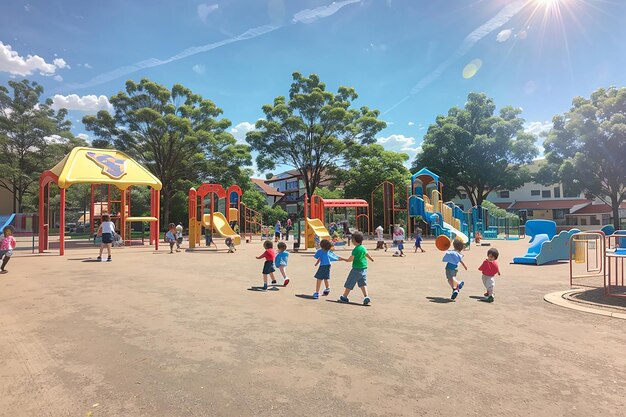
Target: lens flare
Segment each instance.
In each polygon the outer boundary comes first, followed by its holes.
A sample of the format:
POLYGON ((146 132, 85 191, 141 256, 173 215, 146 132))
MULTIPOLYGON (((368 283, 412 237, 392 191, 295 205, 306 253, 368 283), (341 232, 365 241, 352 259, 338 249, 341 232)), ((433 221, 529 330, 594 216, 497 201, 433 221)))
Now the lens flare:
POLYGON ((476 75, 482 66, 482 60, 478 59, 474 59, 468 64, 464 67, 463 72, 463 77, 466 79, 470 79, 476 75))

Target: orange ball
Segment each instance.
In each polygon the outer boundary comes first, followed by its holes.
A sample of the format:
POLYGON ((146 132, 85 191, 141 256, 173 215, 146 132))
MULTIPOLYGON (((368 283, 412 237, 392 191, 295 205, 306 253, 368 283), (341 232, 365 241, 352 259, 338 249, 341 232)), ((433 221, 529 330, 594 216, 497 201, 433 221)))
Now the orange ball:
POLYGON ((448 237, 444 235, 441 235, 436 238, 435 242, 435 246, 441 251, 447 251, 451 246, 451 241, 448 237))

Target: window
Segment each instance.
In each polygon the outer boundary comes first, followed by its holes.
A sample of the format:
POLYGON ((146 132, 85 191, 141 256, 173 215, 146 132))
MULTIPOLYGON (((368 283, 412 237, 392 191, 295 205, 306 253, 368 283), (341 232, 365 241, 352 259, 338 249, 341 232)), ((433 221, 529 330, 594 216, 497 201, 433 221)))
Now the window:
POLYGON ((540 190, 531 190, 531 196, 539 196, 540 194, 540 190))
POLYGON ((564 189, 564 193, 563 193, 565 198, 578 198, 579 196, 579 194, 572 191, 568 191, 567 189, 564 189))
POLYGON ((543 190, 541 193, 542 198, 551 198, 551 191, 549 190, 543 190))
POLYGON ((580 220, 580 225, 585 226, 587 225, 587 219, 584 217, 583 216, 580 220))
POLYGON ((534 213, 533 215, 533 210, 527 210, 527 216, 529 217, 533 217, 534 213))
POLYGON ((565 219, 565 217, 568 213, 569 215, 569 209, 554 209, 553 212, 553 219, 556 220, 560 220, 565 219))
POLYGON ((500 191, 499 193, 499 197, 502 198, 509 198, 509 191, 500 191))
POLYGON ((560 187, 556 186, 558 187, 554 187, 554 197, 556 198, 560 198, 561 196, 561 192, 560 187))

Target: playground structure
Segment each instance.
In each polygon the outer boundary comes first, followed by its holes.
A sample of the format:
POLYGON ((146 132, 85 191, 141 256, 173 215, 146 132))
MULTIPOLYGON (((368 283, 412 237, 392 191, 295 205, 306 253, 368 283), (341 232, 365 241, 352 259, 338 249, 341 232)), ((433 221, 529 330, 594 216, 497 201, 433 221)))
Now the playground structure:
POLYGON ((570 256, 569 260, 570 272, 570 286, 587 286, 580 280, 597 278, 602 280, 605 296, 626 298, 625 274, 626 246, 626 231, 612 229, 613 233, 608 236, 602 231, 579 232, 572 235, 569 242, 570 256))
MULTIPOLYGON (((405 214, 409 236, 410 236, 410 221, 407 207, 396 207, 395 194, 395 186, 392 182, 384 181, 380 184, 370 193, 370 223, 369 230, 375 230, 375 217, 374 213, 375 207, 375 194, 380 190, 382 193, 383 220, 381 225, 385 231, 391 232, 392 228, 396 223, 396 213, 400 212, 405 214)), ((409 195, 409 190, 406 186, 406 201, 408 201, 409 195)))
POLYGON ((150 222, 150 244, 154 244, 157 251, 159 240, 159 209, 161 182, 146 169, 124 153, 116 150, 81 147, 76 147, 51 169, 43 172, 39 178, 39 254, 49 249, 50 214, 50 187, 53 183, 58 185, 60 192, 59 227, 59 254, 64 256, 65 248, 65 221, 66 189, 75 184, 92 184, 92 194, 90 210, 92 232, 94 221, 94 184, 99 184, 108 187, 109 197, 107 210, 111 208, 111 204, 118 203, 120 208, 113 219, 117 224, 123 243, 130 243, 130 222, 150 222), (130 190, 131 186, 149 186, 151 193, 150 216, 130 216, 130 190), (111 201, 111 194, 112 187, 119 189, 120 200, 111 201))
POLYGON ((523 256, 513 258, 513 264, 541 265, 553 262, 569 260, 571 256, 570 245, 570 238, 581 230, 573 229, 556 234, 556 222, 549 220, 529 220, 526 224, 526 235, 530 236, 529 247, 526 254, 523 256))
POLYGON ((264 227, 263 222, 263 217, 262 213, 248 207, 245 203, 241 202, 240 205, 240 235, 246 238, 246 243, 252 242, 253 235, 261 235, 261 241, 263 236, 262 231, 264 227))
POLYGON ((226 239, 231 239, 234 245, 241 245, 241 236, 235 232, 231 226, 231 222, 239 222, 240 207, 242 191, 240 187, 236 185, 232 185, 226 191, 220 184, 202 184, 197 190, 192 187, 189 191, 188 207, 189 211, 189 248, 193 249, 200 244, 202 235, 202 228, 211 233, 215 232, 226 239), (226 215, 219 211, 219 202, 224 199, 224 210, 226 215), (205 204, 206 197, 209 200, 208 208, 205 204), (209 209, 209 213, 204 213, 207 208, 209 209))
POLYGON ((325 199, 317 195, 312 195, 310 200, 305 196, 304 202, 305 230, 305 249, 314 248, 316 236, 319 240, 326 239, 331 239, 330 234, 325 226, 325 210, 332 208, 345 208, 343 209, 354 208, 356 211, 355 218, 357 229, 362 230, 367 229, 368 234, 370 230, 369 206, 367 201, 359 199, 325 199), (361 225, 366 226, 361 229, 361 225))

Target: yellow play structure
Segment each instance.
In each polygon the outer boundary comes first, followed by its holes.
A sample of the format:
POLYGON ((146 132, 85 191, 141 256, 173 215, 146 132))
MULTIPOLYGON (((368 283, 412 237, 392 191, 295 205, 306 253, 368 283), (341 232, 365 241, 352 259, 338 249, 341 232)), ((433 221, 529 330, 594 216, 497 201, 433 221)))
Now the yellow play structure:
POLYGON ((239 223, 239 212, 242 190, 236 185, 232 185, 226 191, 220 184, 202 184, 197 190, 192 187, 189 191, 189 199, 188 203, 189 213, 189 248, 192 249, 200 245, 202 237, 202 229, 209 230, 227 239, 231 238, 234 245, 241 245, 241 236, 235 232, 231 226, 231 223, 239 223), (218 201, 221 199, 226 199, 226 209, 227 217, 217 209, 216 196, 218 201), (205 214, 205 196, 210 197, 210 212, 205 214))

